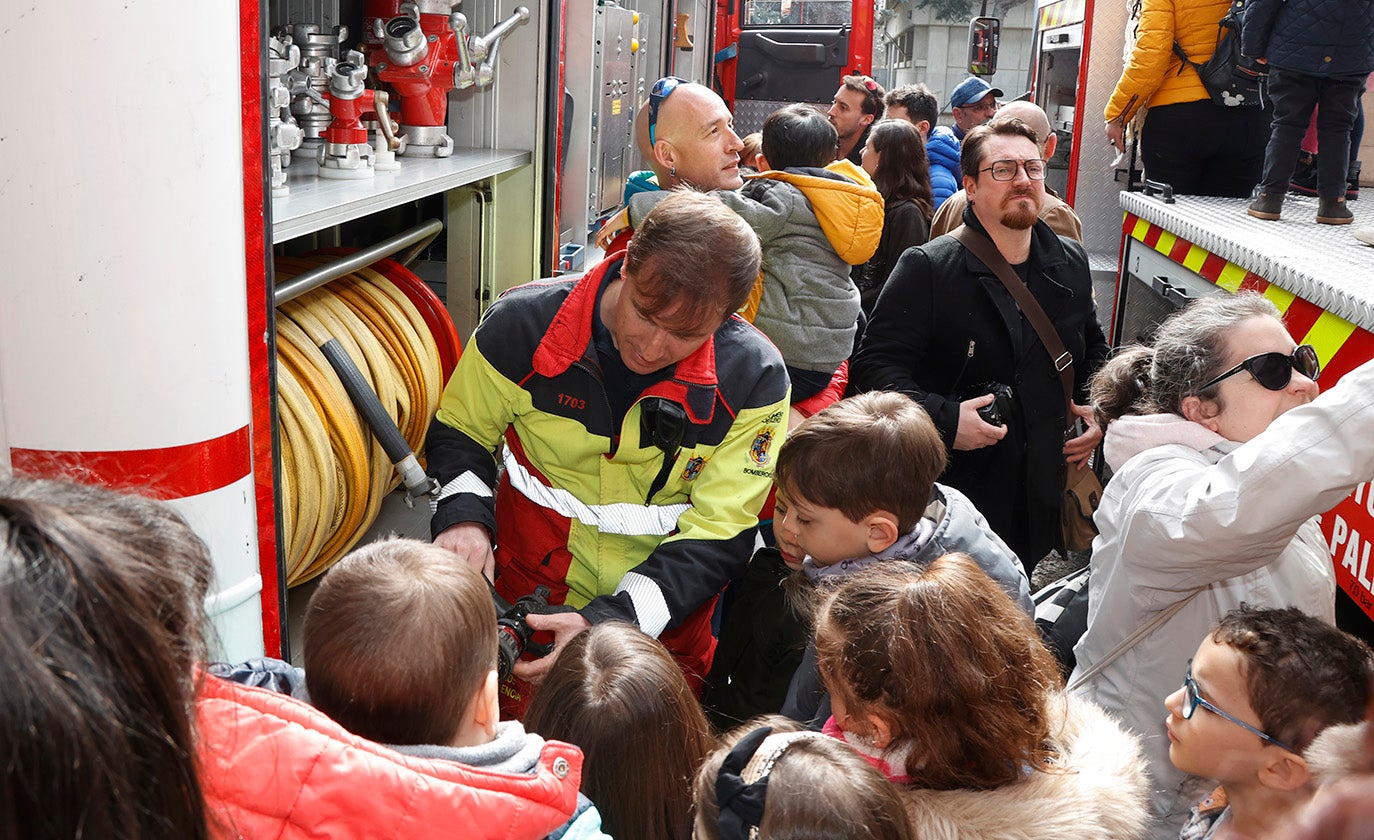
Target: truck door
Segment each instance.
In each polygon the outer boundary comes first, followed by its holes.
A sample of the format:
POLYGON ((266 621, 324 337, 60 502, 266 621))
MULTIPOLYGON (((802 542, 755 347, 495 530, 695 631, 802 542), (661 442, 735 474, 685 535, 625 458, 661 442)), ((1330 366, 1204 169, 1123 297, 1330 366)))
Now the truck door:
POLYGON ((723 91, 735 115, 735 129, 741 136, 759 129, 764 119, 777 108, 797 101, 829 105, 845 74, 870 71, 872 35, 872 2, 860 0, 737 0, 739 29, 733 89, 723 91), (855 7, 862 7, 857 16, 866 17, 868 24, 866 31, 859 26, 865 21, 856 20, 855 7))

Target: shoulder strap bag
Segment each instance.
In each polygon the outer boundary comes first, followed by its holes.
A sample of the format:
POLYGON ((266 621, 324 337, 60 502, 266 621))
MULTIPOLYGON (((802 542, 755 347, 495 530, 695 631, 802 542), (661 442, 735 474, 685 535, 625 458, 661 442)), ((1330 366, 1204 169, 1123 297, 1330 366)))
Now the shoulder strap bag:
MULTIPOLYGON (((950 233, 993 272, 1012 296, 1020 310, 1027 318, 1050 355, 1062 387, 1066 406, 1066 439, 1070 436, 1077 417, 1073 411, 1074 359, 1042 308, 987 235, 962 225, 950 233)), ((1098 533, 1092 517, 1102 497, 1103 489, 1100 479, 1093 469, 1065 469, 1064 486, 1060 507, 1061 540, 1065 549, 1087 550, 1098 533)))

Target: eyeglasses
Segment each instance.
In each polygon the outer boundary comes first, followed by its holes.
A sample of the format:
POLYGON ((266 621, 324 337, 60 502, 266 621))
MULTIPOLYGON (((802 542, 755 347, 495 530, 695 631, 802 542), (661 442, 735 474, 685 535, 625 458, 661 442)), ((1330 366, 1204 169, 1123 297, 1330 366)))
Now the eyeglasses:
POLYGON ((1198 686, 1191 676, 1191 658, 1188 662, 1185 678, 1183 685, 1184 693, 1181 711, 1183 719, 1191 719, 1197 708, 1201 707, 1251 732, 1265 741, 1295 754, 1297 751, 1255 727, 1243 721, 1224 711, 1201 697, 1198 686))
POLYGON ((661 104, 668 98, 678 85, 686 82, 686 80, 673 76, 669 76, 660 79, 655 83, 650 92, 649 103, 649 113, 648 130, 651 147, 655 142, 655 129, 661 104))
POLYGON ((1248 371, 1261 386, 1272 391, 1281 391, 1289 385, 1294 370, 1314 382, 1318 380, 1321 370, 1317 354, 1313 346, 1304 344, 1299 346, 1290 354, 1272 352, 1255 355, 1216 377, 1196 390, 1199 394, 1228 378, 1242 371, 1248 371))
POLYGON ((997 181, 1011 181, 1015 179, 1018 168, 1023 169, 1030 180, 1043 180, 1046 176, 1046 161, 1042 159, 1029 159, 1024 161, 1008 160, 1001 160, 993 161, 991 165, 977 171, 981 172, 991 172, 992 178, 997 181))

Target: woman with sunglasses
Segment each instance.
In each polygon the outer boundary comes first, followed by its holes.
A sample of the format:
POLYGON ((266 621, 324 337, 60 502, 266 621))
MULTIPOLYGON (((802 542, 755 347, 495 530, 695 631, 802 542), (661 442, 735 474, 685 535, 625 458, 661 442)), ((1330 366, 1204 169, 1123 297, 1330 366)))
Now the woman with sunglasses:
POLYGON ((1105 456, 1114 473, 1095 518, 1101 532, 1093 547, 1087 631, 1075 648, 1077 666, 1073 681, 1084 695, 1116 714, 1142 737, 1155 783, 1156 837, 1176 838, 1189 809, 1210 788, 1172 767, 1159 699, 1173 691, 1195 645, 1225 613, 1245 602, 1261 607, 1295 607, 1330 622, 1334 620, 1335 581, 1329 553, 1315 518, 1374 475, 1374 362, 1345 375, 1340 384, 1318 398, 1319 363, 1313 347, 1295 345, 1271 301, 1249 292, 1205 298, 1162 323, 1153 347, 1128 347, 1105 365, 1092 382, 1092 399, 1100 424, 1106 428, 1105 456))

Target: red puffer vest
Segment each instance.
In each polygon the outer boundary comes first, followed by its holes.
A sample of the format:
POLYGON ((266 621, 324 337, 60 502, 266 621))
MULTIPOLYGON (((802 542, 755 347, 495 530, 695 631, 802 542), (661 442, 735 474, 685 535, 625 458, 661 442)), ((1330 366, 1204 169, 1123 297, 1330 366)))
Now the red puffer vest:
POLYGON ((583 758, 579 748, 551 740, 544 747, 534 776, 485 771, 452 762, 408 757, 351 734, 305 703, 267 690, 242 686, 206 675, 197 701, 200 774, 212 836, 223 838, 338 840, 345 838, 451 838, 505 840, 539 840, 566 822, 575 811, 583 758))

